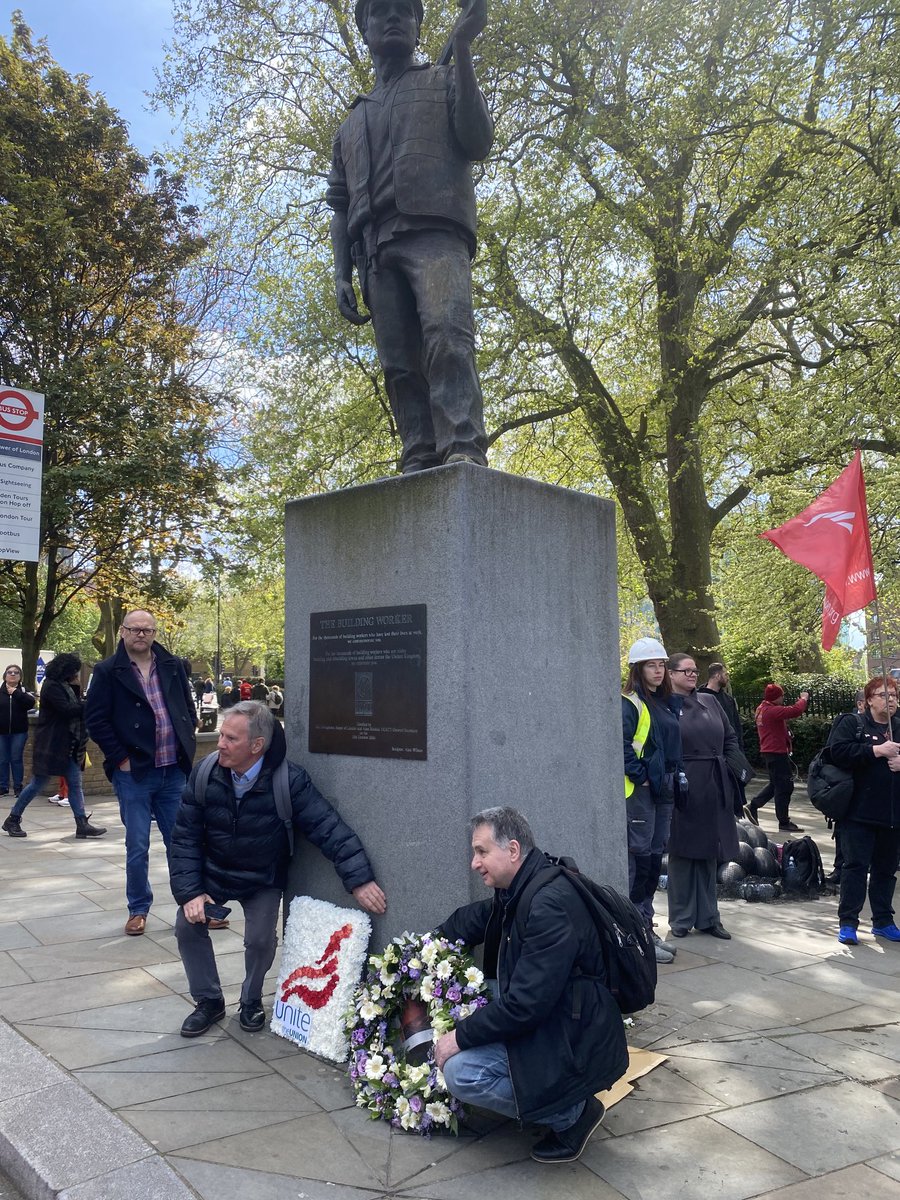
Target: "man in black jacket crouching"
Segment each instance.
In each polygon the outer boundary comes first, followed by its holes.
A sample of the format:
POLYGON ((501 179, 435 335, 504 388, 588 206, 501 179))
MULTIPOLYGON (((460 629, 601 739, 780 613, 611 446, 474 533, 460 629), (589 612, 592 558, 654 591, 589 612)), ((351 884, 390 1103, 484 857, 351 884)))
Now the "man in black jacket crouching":
MULTIPOLYGON (((285 733, 265 704, 253 700, 236 704, 223 719, 218 742, 218 762, 213 766, 203 797, 195 794, 196 767, 185 788, 169 852, 172 893, 180 906, 175 925, 178 946, 196 1008, 182 1023, 182 1036, 197 1037, 225 1015, 225 1005, 207 925, 207 905, 239 900, 245 915, 245 975, 239 1003, 240 1027, 251 1032, 261 1029, 266 1021, 261 999, 263 980, 273 961, 277 944, 276 923, 289 860, 289 840, 276 804, 272 775, 286 756, 285 733)), ((359 838, 318 791, 303 768, 289 762, 288 776, 294 826, 332 861, 347 891, 370 913, 384 913, 386 901, 359 838)))
POLYGON ((472 817, 472 866, 495 896, 458 909, 439 928, 440 935, 473 946, 484 943, 484 974, 495 981, 494 1000, 470 1015, 436 1042, 435 1055, 451 1094, 464 1101, 550 1128, 530 1152, 534 1160, 551 1163, 576 1161, 605 1114, 594 1093, 607 1088, 627 1071, 628 1056, 621 1014, 609 990, 598 934, 585 904, 565 877, 554 878, 534 894, 521 937, 515 915, 517 900, 532 877, 549 862, 536 846, 526 818, 513 808, 491 808, 472 817))

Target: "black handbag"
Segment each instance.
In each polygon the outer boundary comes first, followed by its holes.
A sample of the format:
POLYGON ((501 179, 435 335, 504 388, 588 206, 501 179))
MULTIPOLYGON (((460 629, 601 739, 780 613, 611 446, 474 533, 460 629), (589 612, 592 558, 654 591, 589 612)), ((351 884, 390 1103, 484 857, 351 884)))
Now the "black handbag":
POLYGON ((725 750, 725 757, 727 765, 735 779, 741 786, 745 786, 755 776, 755 771, 740 747, 735 746, 725 750))

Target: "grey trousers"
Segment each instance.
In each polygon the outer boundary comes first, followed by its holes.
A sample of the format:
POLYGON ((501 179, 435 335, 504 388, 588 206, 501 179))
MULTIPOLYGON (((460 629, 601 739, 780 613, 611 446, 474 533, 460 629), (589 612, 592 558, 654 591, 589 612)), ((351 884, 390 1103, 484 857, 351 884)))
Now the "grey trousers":
POLYGON ((670 852, 668 858, 668 884, 667 888, 669 928, 688 931, 692 928, 705 929, 720 922, 716 889, 716 878, 717 864, 715 859, 691 859, 675 856, 670 852))
MULTIPOLYGON (((276 924, 282 893, 280 889, 264 887, 241 901, 245 920, 244 946, 245 950, 245 976, 241 991, 241 1004, 261 999, 264 977, 273 963, 277 944, 276 924)), ((197 1001, 204 999, 221 999, 222 991, 209 930, 205 923, 192 924, 185 918, 183 909, 179 907, 175 924, 176 939, 192 997, 197 1001)))

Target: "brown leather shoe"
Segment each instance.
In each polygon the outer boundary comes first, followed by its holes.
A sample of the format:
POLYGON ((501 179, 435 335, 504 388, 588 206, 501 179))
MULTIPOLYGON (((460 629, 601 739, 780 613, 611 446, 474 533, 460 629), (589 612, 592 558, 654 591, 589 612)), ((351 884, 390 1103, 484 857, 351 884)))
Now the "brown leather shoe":
POLYGON ((226 919, 209 918, 207 921, 207 926, 209 930, 217 930, 224 929, 229 927, 229 921, 226 919))
POLYGON ((125 934, 132 936, 139 936, 144 934, 146 923, 146 914, 131 914, 128 919, 124 927, 125 934))

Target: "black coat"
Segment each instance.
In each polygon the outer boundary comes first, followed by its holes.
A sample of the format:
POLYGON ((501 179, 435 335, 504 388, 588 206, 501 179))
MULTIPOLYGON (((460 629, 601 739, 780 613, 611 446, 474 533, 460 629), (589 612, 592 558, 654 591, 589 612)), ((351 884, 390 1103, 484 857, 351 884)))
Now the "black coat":
POLYGON ((28 714, 35 704, 35 697, 20 685, 10 694, 4 684, 0 683, 0 735, 28 732, 29 727, 28 714))
MULTIPOLYGON (((104 754, 104 771, 110 781, 117 766, 128 757, 133 778, 140 781, 155 765, 156 724, 154 713, 140 682, 136 677, 124 644, 121 640, 116 653, 95 666, 86 701, 86 716, 89 733, 104 754)), ((181 661, 155 641, 152 646, 167 708, 175 733, 178 766, 188 775, 193 763, 196 744, 196 712, 193 692, 181 661)))
POLYGON ((738 854, 738 842, 734 817, 735 805, 734 783, 728 770, 724 756, 726 750, 737 747, 736 737, 720 705, 712 697, 695 692, 683 698, 680 726, 682 738, 684 768, 689 784, 687 796, 678 798, 673 816, 668 845, 669 852, 680 857, 692 859, 715 859, 720 862, 734 861, 738 854))
POLYGON ((39 715, 35 731, 32 769, 35 776, 52 776, 66 774, 73 758, 80 762, 83 755, 87 736, 84 721, 84 702, 71 686, 58 680, 47 678, 41 688, 39 715))
MULTIPOLYGON (((858 735, 858 721, 855 713, 844 714, 836 721, 829 738, 828 744, 833 763, 853 771, 854 786, 850 809, 847 814, 848 819, 884 826, 900 827, 900 772, 891 772, 886 759, 874 756, 873 747, 886 741, 887 726, 874 723, 868 711, 863 717, 862 739, 858 735)), ((900 716, 895 715, 892 721, 893 741, 900 741, 900 716)))
POLYGON ((722 708, 735 734, 739 748, 744 749, 743 727, 736 701, 724 688, 717 691, 708 687, 697 688, 697 692, 714 696, 722 708))
MULTIPOLYGON (((266 753, 260 774, 248 792, 237 803, 229 771, 217 764, 212 768, 204 803, 198 802, 193 789, 195 770, 185 787, 170 850, 170 884, 179 905, 207 892, 218 903, 246 897, 262 888, 285 887, 289 854, 288 835, 276 809, 271 774, 287 754, 283 728, 276 722, 272 745, 266 753)), ((374 873, 359 838, 315 787, 304 769, 290 762, 289 778, 295 827, 333 863, 347 892, 374 879, 374 873)))
POLYGON ((516 899, 535 872, 548 865, 545 856, 537 849, 530 851, 507 893, 496 890, 494 897, 459 908, 438 929, 443 936, 472 946, 495 940, 498 925, 501 932, 496 998, 456 1025, 457 1042, 462 1050, 498 1041, 506 1046, 518 1116, 522 1121, 539 1120, 615 1083, 627 1070, 628 1056, 622 1016, 608 988, 598 934, 584 903, 564 876, 553 880, 535 893, 521 938, 514 918, 516 899), (576 988, 581 995, 580 1019, 572 1015, 576 988))

